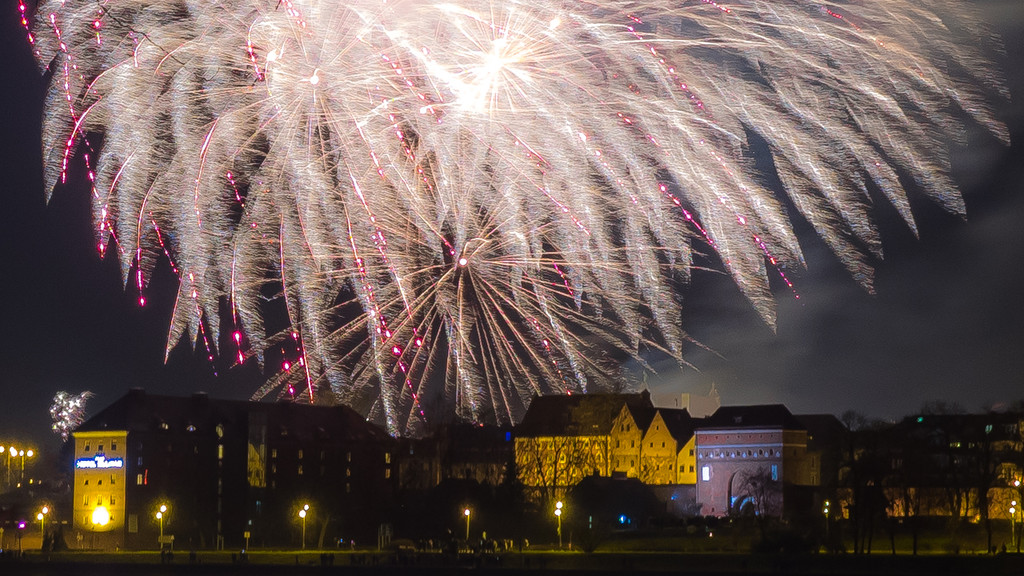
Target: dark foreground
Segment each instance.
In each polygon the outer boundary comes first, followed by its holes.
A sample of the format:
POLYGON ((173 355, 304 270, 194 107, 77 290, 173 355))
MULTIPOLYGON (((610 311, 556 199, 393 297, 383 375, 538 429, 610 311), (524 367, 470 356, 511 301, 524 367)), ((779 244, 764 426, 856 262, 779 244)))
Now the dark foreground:
POLYGON ((855 576, 880 575, 1024 575, 1024 555, 1002 554, 983 556, 930 555, 917 557, 880 555, 864 556, 838 555, 774 556, 726 554, 604 553, 585 554, 553 552, 514 554, 492 557, 461 556, 455 557, 436 554, 397 554, 294 552, 254 552, 243 558, 234 553, 198 553, 193 559, 186 553, 176 553, 172 559, 154 553, 132 553, 110 554, 69 553, 46 556, 37 554, 18 559, 0 559, 0 574, 16 576, 156 576, 186 574, 235 575, 332 574, 358 576, 410 574, 427 576, 451 574, 471 574, 513 576, 535 574, 577 576, 612 574, 661 575, 669 573, 696 576, 707 575, 788 574, 809 576, 831 574, 855 576))

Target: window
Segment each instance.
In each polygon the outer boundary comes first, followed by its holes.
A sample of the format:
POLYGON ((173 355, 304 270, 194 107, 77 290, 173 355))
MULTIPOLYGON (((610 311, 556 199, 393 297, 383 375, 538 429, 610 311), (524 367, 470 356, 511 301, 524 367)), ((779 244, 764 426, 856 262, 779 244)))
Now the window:
POLYGON ((702 467, 701 477, 702 475, 702 481, 706 482, 710 481, 710 466, 706 465, 702 467))
POLYGON ((772 464, 771 469, 771 478, 774 482, 778 480, 778 465, 776 464, 772 464))
POLYGON ((117 444, 116 442, 112 442, 111 445, 111 451, 116 451, 117 449, 117 444))
POLYGON ((112 507, 113 506, 116 504, 116 500, 115 497, 111 496, 109 499, 109 503, 112 507))
POLYGON ((391 470, 390 468, 385 470, 385 478, 387 479, 391 477, 391 470))
POLYGON ((88 442, 87 441, 84 447, 84 451, 87 452, 91 451, 91 444, 88 442))
POLYGON ((87 486, 89 485, 89 481, 87 478, 84 482, 84 485, 87 486))
POLYGON ((654 443, 652 442, 651 441, 649 447, 652 448, 654 447, 654 443))
POLYGON ((142 466, 143 464, 143 457, 141 456, 140 455, 137 459, 137 464, 138 466, 142 466))
POLYGON ((685 466, 683 465, 679 465, 679 472, 682 473, 685 471, 685 466))
POLYGON ((689 452, 689 456, 693 457, 695 453, 694 449, 690 449, 689 452))
POLYGON ((138 475, 137 473, 137 485, 142 485, 143 483, 143 474, 139 473, 138 475))
POLYGON ((620 446, 620 440, 616 440, 616 448, 619 448, 620 446))
POLYGON ((665 448, 665 442, 662 442, 661 447, 664 448, 665 448))
POLYGON ((391 462, 391 456, 389 452, 386 452, 385 455, 385 462, 386 464, 390 464, 391 462))
POLYGON ((218 460, 222 460, 224 456, 224 448, 223 444, 218 444, 218 448, 217 452, 218 456, 218 460))
POLYGON ((271 458, 277 458, 277 449, 275 448, 271 450, 271 458))
POLYGON ((298 457, 299 459, 303 459, 304 457, 304 451, 301 449, 299 449, 298 452, 298 457))
POLYGON ((694 473, 694 467, 695 466, 691 465, 689 467, 689 473, 694 473))
POLYGON ((351 485, 348 483, 346 483, 345 487, 346 493, 350 493, 351 491, 351 485))
POLYGON ((633 440, 631 440, 631 448, 634 448, 635 446, 635 441, 633 440))
POLYGON ((351 452, 347 452, 346 455, 346 460, 347 462, 351 462, 352 460, 352 456, 351 452))
POLYGON ((85 506, 89 506, 90 500, 88 495, 87 494, 84 498, 83 505, 85 506))
POLYGON ((300 464, 298 467, 298 472, 297 470, 298 475, 303 475, 303 466, 300 464))
POLYGON ((102 480, 98 480, 97 485, 102 485, 102 480))

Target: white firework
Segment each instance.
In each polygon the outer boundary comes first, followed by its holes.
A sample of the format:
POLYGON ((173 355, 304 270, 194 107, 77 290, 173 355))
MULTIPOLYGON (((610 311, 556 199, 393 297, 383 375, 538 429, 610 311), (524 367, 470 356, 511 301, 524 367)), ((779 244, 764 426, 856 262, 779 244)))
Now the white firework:
POLYGON ((66 441, 72 432, 85 421, 85 409, 87 401, 93 396, 91 392, 85 391, 78 394, 72 394, 65 391, 58 391, 53 398, 50 410, 51 420, 53 421, 52 429, 56 434, 60 435, 62 440, 66 441))
POLYGON ((714 253, 767 323, 775 322, 769 277, 803 264, 789 209, 808 221, 858 281, 871 289, 870 257, 882 255, 880 238, 871 218, 871 194, 883 195, 914 228, 903 182, 910 182, 951 212, 965 209, 949 175, 945 143, 975 122, 1005 141, 1009 136, 985 103, 988 95, 1006 96, 999 77, 986 62, 991 39, 963 1, 827 2, 741 0, 664 2, 511 0, 194 1, 116 0, 95 3, 54 0, 40 4, 31 40, 52 76, 44 130, 47 188, 65 180, 70 160, 83 155, 92 184, 98 250, 116 250, 126 281, 143 289, 155 264, 166 257, 182 281, 167 340, 236 347, 239 361, 287 346, 295 355, 256 395, 292 390, 312 401, 320 396, 352 404, 386 421, 391 433, 415 433, 432 407, 468 418, 513 422, 537 392, 586 392, 615 380, 614 361, 654 346, 683 361, 678 291, 700 249, 714 253), (783 190, 765 188, 748 151, 752 133, 768 146, 783 190))

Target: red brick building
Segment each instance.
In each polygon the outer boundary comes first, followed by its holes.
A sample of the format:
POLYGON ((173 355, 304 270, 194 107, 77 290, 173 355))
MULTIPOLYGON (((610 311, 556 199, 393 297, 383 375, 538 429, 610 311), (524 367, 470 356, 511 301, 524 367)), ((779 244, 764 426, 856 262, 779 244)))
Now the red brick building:
POLYGON ((720 516, 744 513, 779 516, 792 512, 800 503, 790 502, 799 491, 792 488, 816 486, 820 481, 820 454, 808 451, 807 429, 782 404, 756 406, 732 406, 719 408, 695 433, 696 439, 697 484, 696 499, 703 515, 720 516))

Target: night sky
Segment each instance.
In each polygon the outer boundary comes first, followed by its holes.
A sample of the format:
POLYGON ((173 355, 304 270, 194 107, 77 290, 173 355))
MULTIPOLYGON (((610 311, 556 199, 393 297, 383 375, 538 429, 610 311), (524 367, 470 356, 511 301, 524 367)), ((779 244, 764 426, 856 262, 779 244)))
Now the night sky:
MULTIPOLYGON (((982 133, 951 150, 955 173, 967 201, 968 220, 948 215, 921 198, 913 198, 921 237, 915 239, 887 205, 877 206, 887 258, 877 264, 876 295, 861 290, 811 234, 802 236, 809 268, 795 275, 800 300, 780 289, 777 332, 761 321, 725 274, 697 273, 685 296, 683 327, 715 353, 694 347, 687 358, 699 371, 657 361, 658 374, 647 379, 654 392, 704 393, 714 381, 725 404, 786 403, 795 413, 841 413, 850 408, 878 418, 895 418, 917 411, 925 401, 944 400, 974 411, 1024 399, 1024 67, 1024 5, 1018 0, 984 0, 985 16, 1006 41, 1006 55, 1001 64, 1017 102, 999 104, 1000 117, 1009 124, 1014 145, 1007 149, 982 133)), ((17 19, 16 3, 8 3, 0 15, 0 118, 0 188, 4 200, 0 213, 0 317, 3 327, 0 348, 0 443, 30 437, 37 446, 57 443, 49 428, 48 404, 56 390, 95 392, 89 410, 93 414, 134 386, 165 394, 187 394, 201 389, 216 397, 245 399, 256 389, 258 374, 252 367, 220 371, 220 375, 185 346, 178 346, 164 365, 166 326, 174 293, 173 277, 157 278, 144 309, 123 289, 115 260, 101 261, 93 247, 87 188, 60 189, 46 206, 41 174, 39 130, 43 86, 17 19)))

